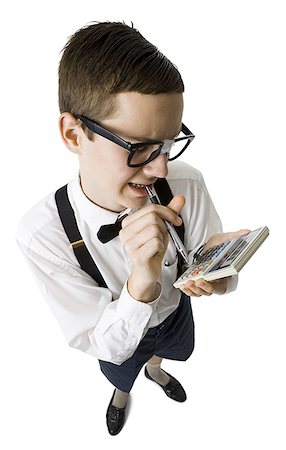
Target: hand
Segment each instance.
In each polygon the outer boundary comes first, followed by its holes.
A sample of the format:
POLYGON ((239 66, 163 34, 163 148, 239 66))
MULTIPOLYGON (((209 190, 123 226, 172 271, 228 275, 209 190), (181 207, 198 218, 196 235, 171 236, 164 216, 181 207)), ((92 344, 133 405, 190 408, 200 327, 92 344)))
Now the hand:
POLYGON ((169 238, 164 219, 175 225, 181 225, 181 219, 177 216, 185 204, 185 198, 180 195, 176 195, 172 200, 167 207, 161 205, 153 204, 140 209, 130 216, 126 217, 122 223, 122 229, 119 234, 120 239, 131 259, 132 263, 132 270, 128 282, 128 289, 130 294, 135 298, 141 300, 137 296, 144 297, 146 302, 149 294, 155 286, 156 282, 160 275, 162 268, 162 261, 167 248, 169 238))
POLYGON ((220 233, 216 234, 209 238, 204 247, 202 254, 206 252, 209 249, 213 247, 221 244, 229 240, 231 240, 237 237, 248 234, 251 231, 248 229, 241 229, 235 232, 220 233))
MULTIPOLYGON (((189 296, 198 297, 203 296, 201 295, 210 296, 212 293, 221 295, 225 293, 227 289, 228 282, 230 277, 228 277, 215 280, 210 282, 200 279, 195 282, 191 280, 188 281, 183 285, 180 288, 182 292, 189 296)), ((247 229, 242 229, 235 232, 223 233, 216 234, 211 237, 207 242, 202 253, 203 254, 209 249, 217 245, 219 245, 227 241, 243 235, 247 234, 251 231, 247 229)))

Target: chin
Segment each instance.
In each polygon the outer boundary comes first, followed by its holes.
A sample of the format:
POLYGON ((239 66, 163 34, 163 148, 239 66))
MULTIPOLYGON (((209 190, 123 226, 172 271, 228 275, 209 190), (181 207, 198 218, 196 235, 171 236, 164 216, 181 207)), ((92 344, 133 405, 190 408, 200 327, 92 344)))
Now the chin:
POLYGON ((147 204, 148 199, 146 198, 140 198, 141 197, 137 198, 129 199, 125 202, 124 203, 124 208, 126 209, 130 208, 135 209, 139 209, 143 207, 147 204))
POLYGON ((134 209, 139 209, 145 206, 148 202, 149 198, 146 192, 139 191, 137 192, 136 190, 132 189, 127 185, 127 189, 123 189, 122 194, 120 199, 118 198, 119 202, 118 203, 125 209, 131 208, 134 209))

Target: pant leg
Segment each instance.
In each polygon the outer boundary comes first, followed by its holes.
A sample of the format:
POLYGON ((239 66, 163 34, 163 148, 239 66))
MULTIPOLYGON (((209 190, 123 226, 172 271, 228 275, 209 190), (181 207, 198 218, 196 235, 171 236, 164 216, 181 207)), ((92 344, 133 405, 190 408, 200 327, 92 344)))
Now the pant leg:
POLYGON ((108 362, 99 360, 100 368, 103 373, 110 382, 117 388, 125 392, 130 392, 131 389, 140 371, 146 362, 153 356, 155 348, 155 336, 156 330, 154 327, 153 329, 149 329, 147 333, 141 341, 133 355, 127 360, 120 365, 118 365, 108 362))
POLYGON ((131 357, 120 365, 115 364, 99 360, 101 370, 108 380, 117 388, 125 392, 130 392, 131 389, 141 369, 154 354, 163 358, 168 359, 184 361, 188 359, 194 348, 194 324, 191 305, 189 296, 182 294, 178 308, 157 327, 150 328, 131 357))
POLYGON ((170 322, 160 328, 160 326, 156 338, 156 343, 155 354, 165 359, 185 361, 190 357, 194 349, 195 341, 195 329, 191 304, 190 298, 186 294, 182 294, 179 306, 175 312, 175 315, 171 317, 170 322))

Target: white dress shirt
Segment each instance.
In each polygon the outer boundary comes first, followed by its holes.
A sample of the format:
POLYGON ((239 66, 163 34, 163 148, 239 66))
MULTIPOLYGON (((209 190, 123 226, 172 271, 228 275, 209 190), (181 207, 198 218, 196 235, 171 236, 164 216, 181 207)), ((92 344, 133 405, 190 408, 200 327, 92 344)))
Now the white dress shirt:
MULTIPOLYGON (((91 255, 95 261, 109 289, 99 287, 91 277, 80 268, 61 223, 55 201, 55 193, 51 193, 26 213, 19 224, 16 239, 28 262, 43 294, 46 299, 64 334, 69 345, 98 358, 119 365, 132 355, 149 328, 157 326, 177 308, 182 292, 172 286, 177 277, 177 252, 170 239, 163 262, 161 275, 158 285, 157 298, 149 304, 135 300, 128 292, 126 285, 131 269, 131 261, 118 236, 106 244, 101 243, 97 237, 98 230, 101 225, 115 222, 118 214, 104 209, 96 205, 83 194, 78 175, 68 185, 68 195, 83 239, 91 255)), ((201 173, 184 162, 169 162, 169 173, 167 178, 173 194, 184 194, 186 202, 181 214, 185 227, 185 245, 191 261, 195 250, 204 243, 214 234, 222 231, 221 223, 206 187, 201 173)), ((233 277, 228 287, 228 292, 235 289, 238 277, 233 277)))

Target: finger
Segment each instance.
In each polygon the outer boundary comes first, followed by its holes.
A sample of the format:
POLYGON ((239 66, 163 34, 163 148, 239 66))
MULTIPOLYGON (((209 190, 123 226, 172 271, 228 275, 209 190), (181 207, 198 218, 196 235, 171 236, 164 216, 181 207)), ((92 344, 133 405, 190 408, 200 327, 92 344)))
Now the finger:
POLYGON ((199 297, 202 295, 197 294, 190 289, 186 287, 183 285, 181 285, 180 288, 180 290, 188 296, 193 297, 199 297))
MULTIPOLYGON (((164 235, 168 235, 166 228, 162 233, 160 227, 156 224, 144 228, 141 232, 133 232, 127 227, 125 231, 121 230, 119 235, 121 240, 124 245, 127 252, 131 253, 135 251, 144 245, 149 241, 155 238, 159 239, 164 245, 164 235)), ((131 226, 130 228, 135 228, 131 226)))
POLYGON ((178 216, 176 212, 171 209, 167 207, 162 205, 152 204, 140 209, 133 214, 132 214, 125 218, 122 222, 122 227, 123 227, 134 222, 135 221, 140 219, 146 215, 150 213, 156 214, 158 216, 164 221, 165 220, 175 225, 181 225, 182 221, 178 216))
POLYGON ((202 279, 200 279, 195 282, 195 286, 205 292, 204 296, 205 295, 211 295, 213 292, 213 288, 212 284, 202 279))
POLYGON ((122 229, 121 236, 128 236, 128 234, 133 235, 140 233, 146 230, 148 227, 157 226, 162 234, 166 232, 166 226, 164 222, 161 218, 156 212, 151 210, 152 211, 147 211, 143 214, 139 214, 139 211, 134 214, 134 215, 126 217, 122 222, 122 229))
POLYGON ((237 237, 243 236, 251 232, 247 229, 246 228, 242 228, 242 229, 235 231, 231 231, 228 233, 224 233, 224 237, 225 235, 227 238, 227 240, 235 239, 237 237))
POLYGON ((187 293, 187 295, 196 296, 200 296, 204 295, 206 296, 210 296, 213 292, 212 286, 208 283, 206 282, 203 283, 204 280, 198 280, 200 281, 200 285, 191 280, 188 280, 182 287, 183 292, 187 293))
POLYGON ((213 288, 213 292, 216 294, 221 295, 225 293, 227 289, 228 283, 230 277, 226 277, 221 279, 212 281, 211 283, 213 288))
POLYGON ((229 232, 216 234, 214 235, 207 241, 201 254, 204 254, 208 249, 221 244, 228 241, 232 240, 243 235, 249 234, 250 230, 246 229, 240 229, 240 230, 233 232, 229 232))
POLYGON ((235 239, 236 237, 240 237, 240 236, 248 234, 251 231, 248 229, 241 229, 234 232, 231 232, 223 233, 223 238, 225 241, 235 239))
POLYGON ((141 264, 145 264, 147 259, 155 258, 159 258, 162 263, 162 259, 166 251, 169 240, 169 236, 167 232, 163 237, 163 240, 159 239, 155 237, 144 242, 141 246, 135 247, 129 252, 131 256, 134 263, 141 264))
POLYGON ((156 257, 161 258, 164 253, 165 250, 163 242, 159 239, 158 238, 154 238, 143 244, 140 248, 138 248, 134 251, 132 255, 132 259, 134 263, 143 266, 146 262, 146 261, 156 257))
POLYGON ((171 201, 167 206, 169 208, 178 214, 180 213, 184 206, 185 202, 185 197, 182 195, 175 195, 171 201))

